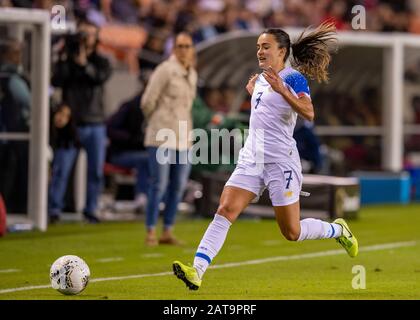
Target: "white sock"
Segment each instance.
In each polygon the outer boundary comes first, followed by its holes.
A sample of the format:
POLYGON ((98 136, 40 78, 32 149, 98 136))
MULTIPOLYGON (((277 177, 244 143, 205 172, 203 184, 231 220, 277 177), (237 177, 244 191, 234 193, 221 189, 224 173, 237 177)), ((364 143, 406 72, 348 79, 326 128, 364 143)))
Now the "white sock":
POLYGON ((226 238, 227 234, 232 223, 227 219, 221 215, 215 214, 213 221, 209 225, 198 247, 194 260, 193 266, 197 271, 200 278, 202 277, 209 265, 213 259, 218 253, 222 247, 226 238))
POLYGON ((300 221, 301 231, 298 241, 317 239, 336 238, 342 235, 342 229, 341 225, 334 223, 329 223, 318 219, 308 218, 309 219, 304 219, 300 221))

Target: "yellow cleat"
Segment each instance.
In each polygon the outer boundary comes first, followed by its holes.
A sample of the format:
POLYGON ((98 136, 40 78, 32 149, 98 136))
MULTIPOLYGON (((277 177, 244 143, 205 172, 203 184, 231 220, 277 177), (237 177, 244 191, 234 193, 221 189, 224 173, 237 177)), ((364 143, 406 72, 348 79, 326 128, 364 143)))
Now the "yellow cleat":
POLYGON ((190 290, 198 290, 198 289, 201 285, 202 280, 199 277, 197 272, 195 268, 185 265, 178 261, 174 261, 173 263, 173 267, 174 275, 178 277, 177 278, 182 280, 190 290))
POLYGON ((340 218, 335 220, 332 222, 342 226, 342 235, 335 240, 339 243, 340 243, 347 252, 350 257, 356 257, 358 253, 358 242, 356 238, 352 232, 351 233, 350 229, 344 219, 340 218))

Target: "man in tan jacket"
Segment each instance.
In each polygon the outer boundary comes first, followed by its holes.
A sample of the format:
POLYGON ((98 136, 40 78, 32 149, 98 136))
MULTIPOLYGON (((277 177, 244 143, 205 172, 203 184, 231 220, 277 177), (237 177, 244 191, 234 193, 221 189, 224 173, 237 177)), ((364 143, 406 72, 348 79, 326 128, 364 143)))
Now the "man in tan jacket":
POLYGON ((192 128, 192 117, 191 112, 192 104, 196 94, 197 74, 193 66, 194 56, 193 42, 191 36, 186 33, 181 33, 176 36, 174 45, 173 54, 156 68, 149 81, 141 101, 141 107, 146 118, 147 124, 144 143, 149 153, 150 182, 148 196, 148 203, 146 213, 146 224, 147 230, 146 245, 153 246, 159 244, 180 244, 174 236, 172 230, 178 205, 183 195, 190 171, 191 165, 188 160, 188 151, 193 143, 188 139, 192 128), (161 201, 165 201, 164 230, 158 242, 156 235, 156 225, 159 213, 159 205, 161 201))

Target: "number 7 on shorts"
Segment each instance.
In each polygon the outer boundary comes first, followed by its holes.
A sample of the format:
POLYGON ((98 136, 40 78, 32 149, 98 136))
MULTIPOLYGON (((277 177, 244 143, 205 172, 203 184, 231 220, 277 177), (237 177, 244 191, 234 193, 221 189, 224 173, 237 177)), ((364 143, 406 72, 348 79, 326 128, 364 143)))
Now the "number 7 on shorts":
POLYGON ((286 188, 287 189, 289 188, 290 182, 292 179, 293 181, 292 174, 292 170, 288 170, 284 171, 284 173, 286 178, 285 180, 287 181, 286 188))

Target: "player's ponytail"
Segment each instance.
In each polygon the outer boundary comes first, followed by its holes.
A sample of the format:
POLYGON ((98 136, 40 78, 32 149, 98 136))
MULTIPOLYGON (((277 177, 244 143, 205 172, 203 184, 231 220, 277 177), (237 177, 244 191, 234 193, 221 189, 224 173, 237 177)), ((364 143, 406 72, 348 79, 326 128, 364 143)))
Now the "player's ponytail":
POLYGON ((333 43, 337 41, 336 36, 336 29, 334 23, 330 22, 325 22, 316 29, 305 36, 306 30, 300 35, 296 42, 291 45, 293 58, 292 65, 294 67, 311 79, 320 82, 328 82, 328 68, 331 58, 329 50, 329 46, 333 43))
POLYGON ((286 48, 286 53, 284 57, 284 63, 290 55, 291 48, 293 57, 291 65, 311 79, 320 82, 328 82, 328 74, 327 70, 330 60, 329 45, 336 41, 336 29, 334 23, 330 22, 325 22, 319 26, 319 27, 305 36, 306 30, 301 34, 295 43, 291 43, 289 35, 281 29, 277 28, 270 28, 263 31, 262 33, 270 34, 274 36, 280 48, 286 48))

